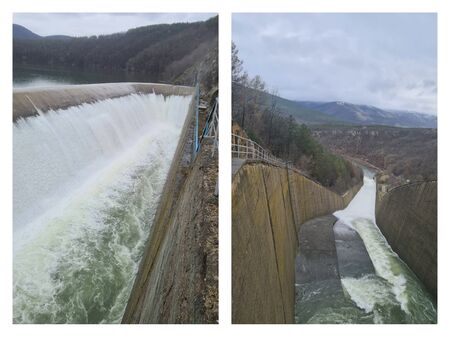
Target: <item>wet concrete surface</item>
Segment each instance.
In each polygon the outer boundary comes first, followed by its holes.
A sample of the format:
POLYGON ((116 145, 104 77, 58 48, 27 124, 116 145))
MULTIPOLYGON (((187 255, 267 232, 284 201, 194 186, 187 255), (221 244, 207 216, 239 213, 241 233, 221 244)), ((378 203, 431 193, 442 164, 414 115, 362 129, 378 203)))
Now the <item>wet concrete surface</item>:
POLYGON ((356 231, 338 220, 334 225, 334 229, 335 243, 337 255, 339 273, 342 279, 349 277, 358 278, 368 274, 374 274, 375 270, 372 262, 361 238, 356 231))
POLYGON ((331 279, 339 280, 338 263, 333 226, 337 219, 332 215, 315 218, 305 223, 301 227, 299 233, 299 241, 300 251, 296 259, 296 284, 303 284, 331 279))
POLYGON ((300 227, 299 238, 300 249, 296 259, 296 279, 295 322, 300 323, 352 323, 356 320, 360 323, 371 323, 372 319, 353 303, 345 294, 341 282, 341 277, 357 277, 374 273, 374 268, 362 240, 356 232, 341 222, 333 214, 316 218, 305 223, 300 227))

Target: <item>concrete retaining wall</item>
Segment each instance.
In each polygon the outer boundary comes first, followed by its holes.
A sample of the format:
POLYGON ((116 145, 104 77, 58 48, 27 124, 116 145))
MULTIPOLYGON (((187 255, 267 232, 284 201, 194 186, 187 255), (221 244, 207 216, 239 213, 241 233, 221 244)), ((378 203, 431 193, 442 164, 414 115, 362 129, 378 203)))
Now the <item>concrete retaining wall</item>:
POLYGON ((405 261, 435 298, 437 297, 437 181, 413 183, 397 187, 386 193, 377 190, 376 215, 376 221, 378 226, 394 251, 405 261))
POLYGON ((246 163, 235 174, 232 185, 232 236, 232 302, 232 323, 294 323, 295 283, 295 260, 298 249, 298 232, 301 225, 308 220, 320 216, 329 214, 346 206, 361 187, 362 183, 354 187, 343 197, 303 176, 298 172, 261 163, 246 163))

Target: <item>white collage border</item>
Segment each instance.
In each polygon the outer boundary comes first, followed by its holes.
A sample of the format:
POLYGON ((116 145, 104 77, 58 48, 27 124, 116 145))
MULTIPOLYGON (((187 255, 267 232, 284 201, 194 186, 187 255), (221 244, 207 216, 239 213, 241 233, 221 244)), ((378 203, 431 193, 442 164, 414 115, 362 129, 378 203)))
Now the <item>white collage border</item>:
POLYGON ((331 335, 338 336, 377 336, 381 334, 417 336, 428 334, 435 336, 447 335, 450 330, 449 290, 446 285, 450 283, 447 258, 450 254, 446 239, 450 237, 450 219, 445 192, 450 187, 445 172, 449 172, 448 147, 450 143, 450 117, 449 56, 450 9, 447 0, 162 0, 65 0, 2 0, 0 6, 1 47, 0 98, 0 204, 0 241, 2 272, 0 278, 0 335, 5 336, 68 336, 93 335, 123 336, 128 333, 137 336, 229 336, 230 334, 268 336, 280 335, 287 336, 331 335), (231 324, 231 115, 231 62, 232 12, 300 12, 304 13, 330 12, 438 12, 438 111, 439 217, 438 222, 439 280, 438 325, 417 325, 235 325, 231 324), (12 325, 12 132, 11 121, 12 101, 12 15, 17 12, 202 12, 219 14, 219 73, 220 105, 219 184, 220 188, 219 209, 219 325, 12 325))

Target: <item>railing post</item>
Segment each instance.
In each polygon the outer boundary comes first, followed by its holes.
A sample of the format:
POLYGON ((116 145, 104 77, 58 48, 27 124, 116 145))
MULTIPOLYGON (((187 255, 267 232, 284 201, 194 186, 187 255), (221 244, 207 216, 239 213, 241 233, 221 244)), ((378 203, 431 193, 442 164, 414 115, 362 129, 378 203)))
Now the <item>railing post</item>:
POLYGON ((198 133, 199 125, 198 121, 199 115, 199 85, 197 81, 195 92, 196 97, 195 116, 194 138, 193 143, 193 156, 195 159, 199 146, 198 133))
POLYGON ((232 133, 232 156, 242 159, 258 159, 267 162, 271 164, 276 165, 290 169, 295 169, 294 165, 290 162, 286 161, 274 156, 268 151, 255 142, 247 138, 242 137, 232 133))

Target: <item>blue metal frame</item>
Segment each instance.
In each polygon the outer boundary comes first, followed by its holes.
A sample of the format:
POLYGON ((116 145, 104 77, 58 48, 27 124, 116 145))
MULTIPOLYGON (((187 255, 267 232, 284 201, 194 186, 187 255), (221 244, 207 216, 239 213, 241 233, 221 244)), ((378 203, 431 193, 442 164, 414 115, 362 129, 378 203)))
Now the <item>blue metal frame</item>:
POLYGON ((198 118, 199 120, 199 85, 197 82, 196 87, 196 94, 195 92, 196 98, 195 117, 195 122, 194 139, 193 143, 194 149, 194 158, 199 149, 199 138, 198 134, 199 124, 198 118))

